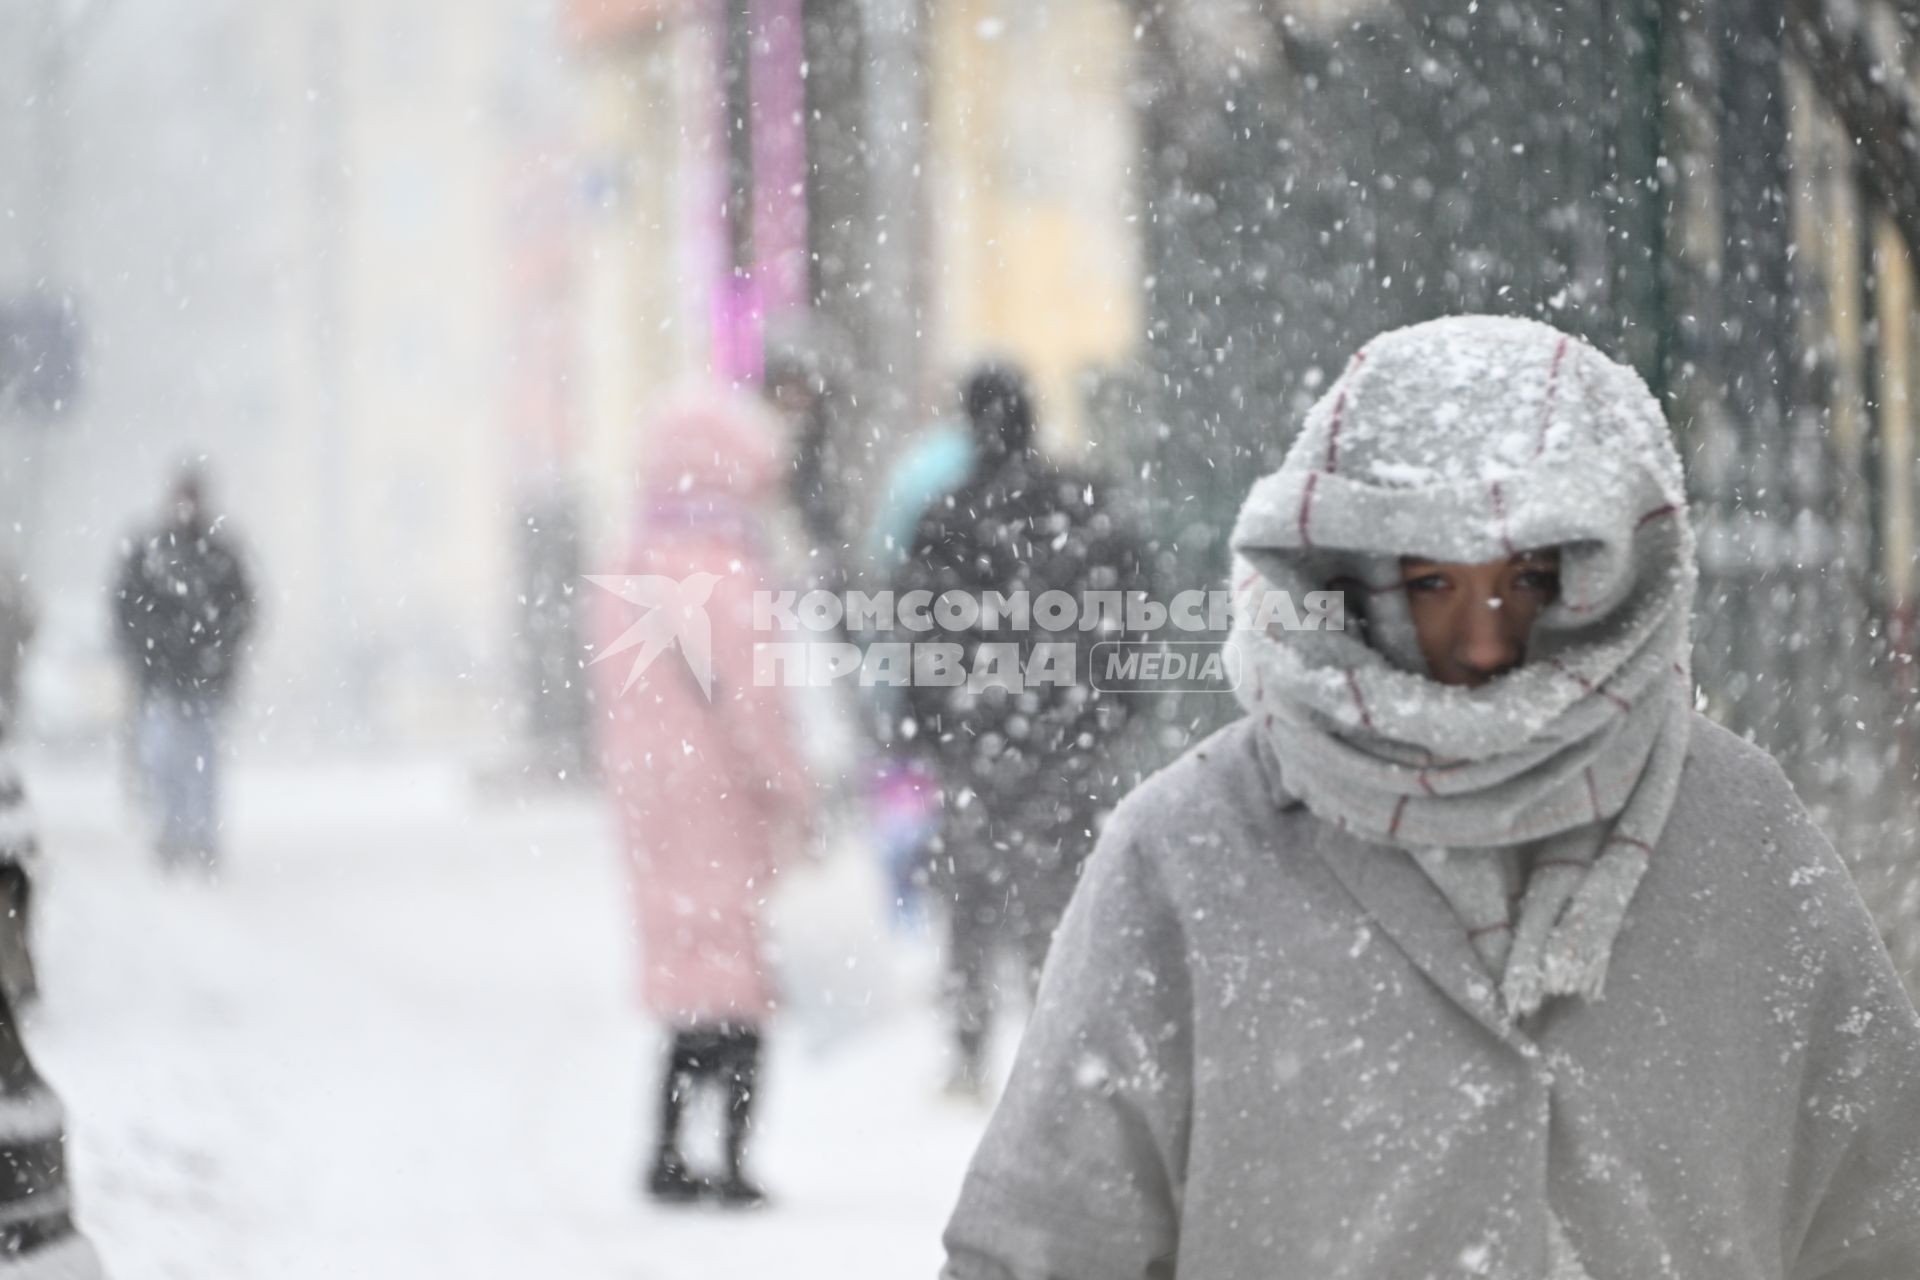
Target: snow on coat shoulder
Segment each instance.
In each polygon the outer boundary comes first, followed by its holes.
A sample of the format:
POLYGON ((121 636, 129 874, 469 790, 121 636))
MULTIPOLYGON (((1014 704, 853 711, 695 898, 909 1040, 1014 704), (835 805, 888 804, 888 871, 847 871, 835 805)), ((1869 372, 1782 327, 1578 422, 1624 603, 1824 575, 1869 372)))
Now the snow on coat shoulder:
POLYGON ((946 1236, 949 1279, 1306 1274, 1328 1278, 1458 1274, 1536 1280, 1549 1272, 1549 1224, 1557 1218, 1593 1275, 1729 1280, 1920 1276, 1920 1025, 1843 867, 1766 755, 1701 719, 1694 724, 1677 799, 1619 943, 1604 999, 1556 1001, 1522 1029, 1505 1024, 1449 906, 1405 851, 1364 841, 1318 819, 1279 788, 1270 748, 1244 719, 1217 734, 1136 791, 1113 816, 1060 932, 1013 1079, 976 1157, 946 1236))

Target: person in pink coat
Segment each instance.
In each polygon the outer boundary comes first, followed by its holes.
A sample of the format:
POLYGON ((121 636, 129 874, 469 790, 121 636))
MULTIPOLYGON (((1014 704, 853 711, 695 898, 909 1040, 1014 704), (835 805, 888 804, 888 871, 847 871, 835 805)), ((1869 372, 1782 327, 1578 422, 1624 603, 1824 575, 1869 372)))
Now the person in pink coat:
POLYGON ((609 591, 603 647, 594 660, 601 690, 604 765, 621 826, 639 935, 641 1002, 672 1034, 661 1097, 659 1138, 645 1188, 656 1199, 681 1202, 709 1194, 730 1205, 753 1205, 765 1198, 743 1171, 763 1026, 777 1001, 766 959, 761 913, 779 859, 798 851, 810 820, 809 783, 781 687, 755 683, 752 595, 774 583, 770 523, 785 476, 785 443, 765 409, 743 394, 717 391, 682 394, 649 423, 647 466, 623 577, 594 579, 609 591), (726 1094, 726 1168, 719 1178, 696 1178, 681 1155, 680 1128, 687 1099, 702 1084, 726 1094))

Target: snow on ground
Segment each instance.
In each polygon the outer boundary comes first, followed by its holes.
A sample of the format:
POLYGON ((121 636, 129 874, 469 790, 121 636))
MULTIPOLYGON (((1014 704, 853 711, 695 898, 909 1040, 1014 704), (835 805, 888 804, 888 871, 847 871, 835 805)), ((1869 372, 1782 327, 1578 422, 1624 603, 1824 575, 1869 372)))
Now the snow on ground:
POLYGON ((772 1033, 756 1164, 777 1204, 759 1213, 653 1208, 636 1191, 651 1131, 661 1039, 632 1009, 623 874, 599 802, 591 794, 485 795, 449 762, 372 760, 301 770, 254 768, 229 775, 229 863, 215 884, 164 876, 151 866, 108 760, 33 758, 27 768, 47 852, 40 931, 45 1001, 29 1021, 30 1048, 70 1109, 70 1154, 82 1221, 119 1279, 617 1277, 623 1280, 933 1276, 939 1261, 938 1236, 985 1112, 940 1100, 941 1040, 926 949, 887 940, 863 865, 844 857, 800 874, 786 915, 796 1008, 772 1033))

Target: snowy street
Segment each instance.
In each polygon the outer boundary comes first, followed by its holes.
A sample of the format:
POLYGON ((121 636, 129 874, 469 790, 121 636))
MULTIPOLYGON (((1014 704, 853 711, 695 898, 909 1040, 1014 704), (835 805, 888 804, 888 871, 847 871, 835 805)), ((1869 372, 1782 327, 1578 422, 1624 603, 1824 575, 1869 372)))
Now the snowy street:
POLYGON ((1003 1280, 1007 1277, 1920 1280, 1920 60, 1920 0, 1571 4, 1538 0, 405 0, 0 0, 0 927, 0 1280, 1003 1280))
MULTIPOLYGON (((868 987, 846 976, 889 946, 878 934, 831 945, 817 933, 818 992, 869 1008, 839 1015, 816 1000, 773 1028, 757 1162, 775 1206, 755 1214, 656 1210, 636 1192, 660 1049, 632 1005, 623 877, 599 800, 591 792, 491 798, 452 765, 376 759, 324 770, 233 769, 228 867, 217 885, 163 877, 149 864, 109 761, 29 758, 26 768, 47 851, 40 933, 44 1002, 28 1021, 31 1049, 70 1110, 70 1153, 81 1221, 120 1280, 282 1277, 615 1277, 644 1280, 816 1275, 845 1280, 934 1274, 940 1230, 985 1112, 939 1099, 942 1064, 926 958, 907 951, 868 987)), ((813 905, 867 883, 855 867, 814 875, 813 905)), ((841 915, 879 917, 842 901, 841 915)))

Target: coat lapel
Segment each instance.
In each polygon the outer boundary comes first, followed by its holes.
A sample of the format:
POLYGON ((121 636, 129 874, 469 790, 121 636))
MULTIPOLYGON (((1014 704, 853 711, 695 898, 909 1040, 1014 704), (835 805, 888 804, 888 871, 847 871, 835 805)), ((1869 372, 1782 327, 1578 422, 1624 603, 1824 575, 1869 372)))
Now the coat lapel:
POLYGON ((1317 818, 1309 823, 1314 850, 1357 903, 1421 972, 1450 999, 1505 1042, 1520 1048, 1524 1040, 1503 1015, 1496 984, 1479 960, 1456 913, 1410 855, 1401 850, 1365 842, 1317 818))

